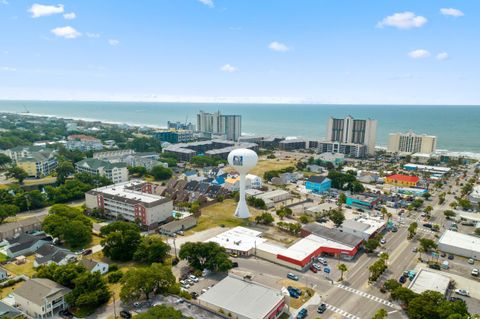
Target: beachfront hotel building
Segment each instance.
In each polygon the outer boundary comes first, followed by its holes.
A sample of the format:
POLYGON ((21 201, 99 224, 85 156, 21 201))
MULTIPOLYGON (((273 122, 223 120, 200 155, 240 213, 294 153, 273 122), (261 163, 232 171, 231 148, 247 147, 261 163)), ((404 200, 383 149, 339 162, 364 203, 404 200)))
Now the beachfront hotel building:
POLYGON ((119 183, 98 188, 88 191, 85 195, 85 203, 88 210, 101 209, 107 214, 119 220, 125 220, 133 222, 141 222, 144 226, 154 227, 163 222, 172 216, 173 206, 173 201, 165 197, 154 194, 154 187, 152 184, 138 180, 134 180, 127 182, 119 183))
POLYGON ((241 123, 242 125, 241 115, 222 115, 219 111, 212 113, 201 111, 197 114, 197 131, 206 135, 220 137, 224 138, 228 140, 237 141, 241 134, 241 123))
POLYGON ((406 133, 390 133, 387 151, 390 153, 419 153, 430 154, 436 152, 436 147, 437 137, 435 136, 423 134, 419 136, 412 131, 410 131, 406 133))
POLYGON ((354 157, 363 157, 367 155, 374 155, 375 151, 376 135, 377 121, 372 119, 355 119, 349 115, 348 117, 342 119, 330 117, 327 123, 326 141, 319 143, 319 149, 323 152, 340 153, 354 157))

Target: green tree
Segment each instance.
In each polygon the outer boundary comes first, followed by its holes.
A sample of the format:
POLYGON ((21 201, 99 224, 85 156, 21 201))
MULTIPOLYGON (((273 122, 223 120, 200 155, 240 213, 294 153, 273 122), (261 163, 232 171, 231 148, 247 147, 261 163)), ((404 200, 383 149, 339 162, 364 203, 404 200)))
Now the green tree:
POLYGON ((372 318, 373 319, 383 319, 388 317, 388 313, 385 309, 381 308, 377 310, 372 318))
POLYGON ((344 194, 343 192, 339 194, 338 201, 339 203, 344 204, 346 203, 347 197, 345 194, 345 192, 344 194))
POLYGON ((456 214, 454 211, 450 210, 445 210, 444 212, 444 216, 449 220, 457 215, 456 214))
POLYGON ((110 298, 111 294, 105 281, 100 272, 91 273, 86 271, 73 280, 74 288, 66 297, 66 301, 72 306, 83 308, 91 309, 103 304, 107 303, 110 298))
POLYGON ((60 240, 64 241, 66 245, 73 249, 83 248, 91 242, 92 238, 91 232, 92 226, 92 222, 85 216, 82 213, 79 209, 63 204, 57 204, 50 207, 49 214, 42 223, 43 230, 54 237, 58 237, 60 240))
POLYGON ((380 246, 380 241, 374 238, 371 238, 367 240, 363 243, 364 247, 368 252, 373 252, 376 248, 380 246))
POLYGON ((173 174, 171 170, 162 166, 158 165, 158 166, 153 167, 150 172, 150 176, 151 174, 155 179, 156 180, 166 180, 170 178, 171 178, 172 174, 173 174))
POLYGON ((63 161, 58 164, 58 165, 56 169, 57 175, 57 180, 60 184, 64 183, 66 178, 75 173, 75 169, 71 161, 63 161))
POLYGON ((162 241, 159 236, 149 236, 147 237, 143 237, 140 242, 133 256, 134 260, 150 264, 156 262, 163 263, 168 255, 170 250, 170 246, 162 241))
POLYGON ((437 248, 437 244, 431 239, 425 238, 421 238, 419 241, 420 246, 422 247, 425 252, 427 252, 433 249, 437 248))
POLYGON ((189 261, 190 266, 198 270, 202 270, 206 269, 217 272, 220 271, 226 271, 232 268, 232 263, 225 249, 216 243, 212 242, 188 242, 183 244, 180 250, 179 255, 180 259, 189 261))
POLYGON ((151 308, 147 311, 139 314, 134 318, 139 319, 191 319, 191 317, 183 317, 182 312, 172 307, 164 305, 158 305, 151 308))
POLYGON ((428 192, 426 192, 421 196, 427 200, 431 197, 431 194, 428 192))
POLYGON ((42 265, 37 268, 35 276, 39 278, 46 278, 56 282, 71 289, 73 289, 75 286, 74 280, 86 271, 84 267, 80 265, 73 263, 69 263, 65 265, 58 265, 53 263, 46 265, 42 265))
POLYGON ((446 300, 441 293, 434 291, 426 291, 421 294, 414 297, 409 300, 407 313, 409 318, 414 319, 422 319, 426 318, 439 319, 448 319, 453 315, 460 315, 464 317, 468 317, 469 313, 465 302, 457 301, 453 302, 446 300))
POLYGON ((329 212, 329 218, 334 224, 337 228, 340 227, 345 219, 345 216, 343 212, 339 209, 334 209, 329 212))
POLYGON ((256 216, 255 220, 256 222, 261 224, 268 225, 272 224, 274 220, 273 216, 270 213, 266 212, 260 215, 256 216))
POLYGON ((386 218, 384 217, 386 216, 388 212, 386 208, 387 207, 382 206, 381 210, 382 218, 386 218))
POLYGON ((408 230, 408 239, 412 239, 415 236, 417 228, 418 228, 418 224, 416 222, 412 222, 409 226, 407 230, 408 230))
POLYGON ((134 175, 137 177, 142 177, 147 174, 147 170, 145 167, 141 166, 136 166, 134 167, 128 167, 128 170, 130 175, 134 175))
POLYGON ((394 279, 389 279, 386 281, 385 282, 383 287, 388 291, 392 291, 399 287, 403 286, 402 285, 394 279))
POLYGON ((139 300, 144 296, 148 301, 152 294, 165 292, 170 288, 175 285, 176 279, 172 272, 170 267, 155 263, 149 267, 139 268, 130 268, 124 275, 121 281, 122 285, 120 295, 121 301, 128 302, 139 300))
POLYGON ((345 271, 346 273, 348 270, 347 266, 344 264, 342 263, 337 265, 337 268, 341 273, 340 281, 343 281, 343 277, 345 271))
POLYGON ((8 164, 9 164, 13 161, 8 156, 2 153, 0 153, 0 167, 4 167, 8 164))
POLYGON ((11 204, 0 204, 0 224, 3 223, 6 218, 14 216, 18 213, 19 213, 20 209, 19 210, 18 206, 11 204))
POLYGON ((117 221, 101 228, 100 232, 104 238, 101 242, 103 249, 104 255, 114 260, 125 261, 132 260, 141 240, 140 230, 136 224, 121 221, 117 221))
MULTIPOLYGON (((392 291, 391 294, 392 299, 400 302, 405 305, 408 305, 411 300, 415 298, 417 294, 411 290, 407 288, 400 286, 392 291)), ((427 318, 429 317, 425 317, 425 319, 427 318)))
POLYGON ((4 175, 8 178, 13 178, 17 180, 19 184, 23 184, 23 181, 28 177, 28 173, 23 169, 17 166, 12 166, 8 168, 6 174, 4 175))

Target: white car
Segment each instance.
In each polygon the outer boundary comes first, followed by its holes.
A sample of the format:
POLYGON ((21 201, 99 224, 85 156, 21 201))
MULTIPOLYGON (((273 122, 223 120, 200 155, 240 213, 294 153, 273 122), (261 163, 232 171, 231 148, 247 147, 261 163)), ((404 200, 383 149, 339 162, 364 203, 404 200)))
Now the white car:
POLYGON ((191 276, 190 274, 189 279, 196 283, 200 282, 199 281, 199 280, 196 276, 192 275, 191 276))
POLYGON ((469 291, 464 289, 457 289, 456 288, 455 293, 463 296, 469 296, 469 291))
POLYGON ((321 266, 319 264, 315 263, 312 264, 312 265, 315 269, 320 270, 321 270, 321 266))
POLYGON ((323 265, 326 266, 327 265, 327 261, 323 258, 318 258, 318 262, 323 265))
POLYGON ((381 244, 385 244, 386 242, 385 238, 382 238, 380 241, 381 244))
POLYGON ((470 264, 474 264, 475 262, 475 260, 471 258, 469 259, 468 260, 469 265, 470 264))
POLYGON ((473 270, 472 268, 471 275, 477 277, 478 277, 480 273, 479 269, 475 268, 473 270))

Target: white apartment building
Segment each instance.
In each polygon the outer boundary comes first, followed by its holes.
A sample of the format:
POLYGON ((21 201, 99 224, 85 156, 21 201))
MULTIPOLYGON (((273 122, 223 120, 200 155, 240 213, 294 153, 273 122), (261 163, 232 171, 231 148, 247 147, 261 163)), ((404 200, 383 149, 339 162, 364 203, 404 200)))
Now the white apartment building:
MULTIPOLYGON (((330 118, 327 123, 326 143, 337 143, 341 146, 342 144, 347 145, 353 145, 359 147, 364 145, 366 148, 366 153, 369 155, 375 155, 375 150, 377 121, 372 119, 354 119, 351 115, 343 119, 334 118, 330 118)), ((341 148, 337 147, 340 153, 341 148)))
POLYGON ((124 182, 128 181, 128 171, 126 163, 112 163, 92 158, 87 158, 74 164, 76 172, 83 173, 81 172, 97 175, 103 176, 109 179, 114 183, 124 182))
POLYGON ((121 219, 133 222, 141 222, 144 226, 154 227, 163 222, 172 216, 173 206, 173 201, 167 198, 158 195, 154 195, 154 185, 140 180, 134 180, 127 182, 119 183, 91 190, 84 195, 87 209, 102 209, 109 215, 117 219, 121 219))
POLYGON ((222 115, 219 111, 212 113, 208 113, 201 110, 197 115, 197 128, 198 132, 205 133, 213 135, 219 135, 223 136, 228 140, 237 141, 241 134, 241 115, 222 115))
POLYGON ((389 133, 389 141, 387 151, 391 153, 419 153, 430 154, 436 152, 436 147, 437 137, 435 136, 423 134, 422 135, 418 135, 411 131, 405 133, 389 133))

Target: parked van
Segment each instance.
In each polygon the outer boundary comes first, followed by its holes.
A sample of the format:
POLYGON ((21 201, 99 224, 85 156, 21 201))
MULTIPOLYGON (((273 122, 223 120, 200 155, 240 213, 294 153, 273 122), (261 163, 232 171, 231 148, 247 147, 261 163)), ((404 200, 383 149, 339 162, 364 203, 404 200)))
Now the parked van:
POLYGON ((441 266, 443 270, 444 269, 449 269, 449 262, 448 261, 444 261, 441 266))

